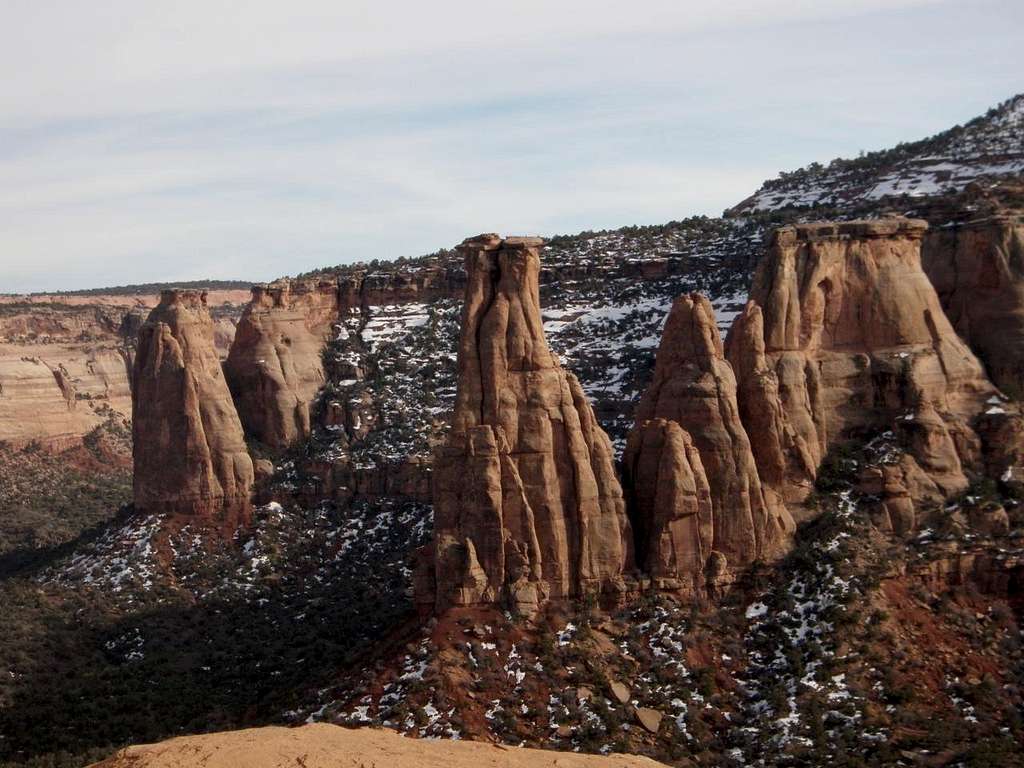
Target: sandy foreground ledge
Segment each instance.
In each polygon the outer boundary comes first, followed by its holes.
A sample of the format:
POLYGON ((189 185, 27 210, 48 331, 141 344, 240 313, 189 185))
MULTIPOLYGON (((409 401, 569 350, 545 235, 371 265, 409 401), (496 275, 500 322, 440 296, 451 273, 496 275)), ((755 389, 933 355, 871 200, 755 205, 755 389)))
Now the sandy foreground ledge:
POLYGON ((599 756, 501 746, 469 741, 435 741, 405 738, 392 731, 366 728, 352 729, 326 724, 312 724, 297 728, 267 727, 175 738, 155 744, 129 747, 92 768, 291 768, 658 768, 664 765, 648 758, 624 755, 599 756))

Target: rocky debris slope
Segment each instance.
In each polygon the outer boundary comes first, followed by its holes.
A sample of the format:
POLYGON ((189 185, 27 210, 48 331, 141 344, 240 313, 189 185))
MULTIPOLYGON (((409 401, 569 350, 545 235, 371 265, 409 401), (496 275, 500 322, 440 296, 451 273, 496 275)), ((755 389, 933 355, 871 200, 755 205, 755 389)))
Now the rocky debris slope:
POLYGON ((329 281, 285 281, 253 287, 251 301, 243 313, 225 365, 225 373, 246 433, 272 447, 284 447, 310 435, 310 408, 325 379, 322 360, 323 350, 339 311, 337 282, 329 281))
POLYGON ((776 490, 762 484, 749 439, 740 418, 736 378, 725 358, 711 303, 698 293, 677 298, 666 322, 652 383, 637 408, 637 426, 627 447, 623 463, 631 499, 631 517, 642 536, 638 551, 638 563, 662 579, 660 587, 680 589, 687 594, 703 594, 707 577, 723 580, 728 570, 739 571, 756 560, 773 559, 786 549, 795 525, 776 490))
POLYGON ((165 514, 184 522, 209 525, 228 531, 249 518, 253 465, 245 444, 241 425, 230 395, 214 345, 213 323, 208 310, 206 292, 195 290, 167 290, 161 296, 161 303, 153 310, 140 332, 133 378, 134 504, 139 515, 165 514))
MULTIPOLYGON (((759 383, 740 386, 748 419, 775 423, 754 445, 754 455, 767 475, 787 478, 789 497, 809 492, 818 465, 831 448, 852 435, 882 432, 896 425, 908 450, 902 465, 873 480, 886 495, 906 495, 937 500, 967 488, 969 470, 982 468, 982 444, 972 424, 985 411, 1012 419, 979 362, 954 332, 920 263, 920 244, 927 226, 923 221, 894 218, 874 221, 787 226, 776 231, 753 282, 751 300, 728 337, 727 352, 742 380, 759 383)), ((892 526, 905 532, 915 527, 904 508, 892 526)))
POLYGON ((803 526, 794 551, 770 568, 752 569, 746 580, 698 611, 691 600, 652 592, 608 614, 585 604, 548 604, 535 621, 525 622, 493 608, 457 609, 419 627, 419 638, 363 664, 359 675, 346 674, 336 686, 319 687, 290 718, 388 727, 418 737, 497 739, 504 743, 593 752, 610 750, 642 753, 675 765, 797 765, 926 763, 936 753, 949 763, 1016 765, 1008 756, 1021 754, 1019 590, 1022 558, 1020 504, 1011 498, 981 500, 968 493, 951 501, 933 517, 935 526, 907 540, 887 536, 873 521, 873 498, 857 490, 859 472, 889 460, 889 451, 854 450, 822 472, 814 519, 803 526), (1002 503, 1010 513, 1001 526, 975 526, 976 516, 1002 503))
POLYGON ((441 611, 450 606, 509 602, 523 612, 534 613, 542 601, 624 590, 623 571, 631 564, 630 535, 610 441, 600 428, 577 380, 560 366, 544 338, 539 300, 540 239, 484 235, 463 242, 467 281, 458 357, 458 388, 451 435, 436 457, 434 482, 435 540, 432 548, 434 584, 429 584, 430 563, 423 570, 422 595, 441 611))
POLYGON ((1024 94, 1020 94, 990 110, 987 114, 929 138, 900 145, 892 149, 868 153, 856 159, 836 159, 827 166, 816 163, 766 182, 755 194, 727 213, 733 215, 747 213, 807 208, 825 205, 851 207, 893 198, 906 200, 954 192, 977 180, 1021 175, 1024 171, 1024 94))
POLYGON ((534 749, 510 749, 497 745, 474 742, 435 741, 405 739, 390 730, 344 728, 325 724, 313 724, 295 728, 271 727, 176 738, 157 744, 131 747, 100 763, 93 768, 236 768, 288 768, 298 765, 308 768, 363 768, 371 764, 392 768, 542 768, 655 768, 661 764, 647 758, 626 755, 588 756, 548 752, 534 749))

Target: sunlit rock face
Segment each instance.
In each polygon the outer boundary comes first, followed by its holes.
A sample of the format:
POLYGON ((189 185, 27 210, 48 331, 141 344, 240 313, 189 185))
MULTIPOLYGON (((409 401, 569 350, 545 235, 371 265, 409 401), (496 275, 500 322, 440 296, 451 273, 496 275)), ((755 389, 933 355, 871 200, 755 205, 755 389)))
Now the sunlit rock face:
POLYGON ((610 441, 597 424, 592 409, 575 377, 563 369, 545 341, 539 303, 540 239, 483 235, 463 242, 467 281, 458 353, 458 389, 450 437, 436 455, 434 489, 435 523, 432 585, 420 583, 420 594, 432 594, 437 610, 451 606, 505 602, 528 614, 543 602, 594 593, 617 594, 624 590, 623 572, 631 566, 631 537, 610 441))
POLYGON ((283 281, 252 288, 252 300, 242 315, 225 366, 225 372, 243 424, 248 434, 267 445, 277 448, 285 447, 309 436, 311 429, 311 409, 317 393, 325 380, 323 353, 333 325, 339 317, 339 286, 336 280, 283 281))
POLYGON ((246 448, 241 425, 215 350, 213 323, 208 312, 205 291, 171 290, 162 292, 160 303, 152 312, 140 331, 133 375, 134 500, 136 511, 166 515, 180 522, 214 527, 228 532, 248 521, 251 513, 250 493, 253 482, 253 464, 246 448))
POLYGON ((992 448, 975 429, 978 417, 992 410, 999 394, 970 348, 956 333, 921 265, 921 243, 927 229, 926 222, 895 217, 889 219, 789 226, 776 230, 756 274, 747 308, 735 321, 727 342, 727 355, 740 377, 740 409, 749 432, 759 434, 752 446, 760 471, 788 500, 798 500, 811 491, 819 463, 829 450, 844 439, 889 431, 906 456, 880 476, 863 478, 864 489, 877 489, 893 530, 905 533, 916 528, 912 499, 934 501, 966 489, 971 472, 983 472, 992 448))
POLYGON ((792 518, 775 489, 762 484, 749 437, 740 417, 736 378, 725 356, 711 303, 698 293, 678 297, 666 322, 652 382, 637 409, 637 424, 626 448, 624 465, 633 525, 643 531, 637 551, 643 555, 640 566, 662 581, 661 587, 699 594, 705 591, 709 565, 714 564, 717 579, 724 564, 733 575, 758 559, 773 559, 786 550, 794 527, 792 518))

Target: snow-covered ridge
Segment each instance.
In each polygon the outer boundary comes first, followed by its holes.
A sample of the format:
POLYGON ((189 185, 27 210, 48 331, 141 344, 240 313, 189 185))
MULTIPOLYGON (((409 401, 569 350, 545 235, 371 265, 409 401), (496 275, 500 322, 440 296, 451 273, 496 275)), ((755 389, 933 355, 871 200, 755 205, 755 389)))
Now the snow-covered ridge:
POLYGON ((826 166, 816 163, 766 182, 753 196, 736 207, 731 213, 745 213, 775 211, 783 209, 870 202, 893 197, 917 198, 960 191, 972 181, 1024 175, 1024 93, 992 109, 986 115, 921 141, 901 144, 892 149, 870 153, 854 160, 835 160, 826 166))

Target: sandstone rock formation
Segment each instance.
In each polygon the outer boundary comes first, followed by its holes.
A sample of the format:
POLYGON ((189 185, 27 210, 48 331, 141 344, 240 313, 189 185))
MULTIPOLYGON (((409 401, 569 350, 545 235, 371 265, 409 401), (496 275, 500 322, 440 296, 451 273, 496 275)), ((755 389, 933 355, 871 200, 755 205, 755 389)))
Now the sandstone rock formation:
MULTIPOLYGON (((728 340, 727 355, 740 377, 740 409, 749 432, 759 435, 753 447, 762 476, 778 484, 787 499, 799 499, 809 491, 819 462, 833 444, 853 433, 867 433, 898 426, 902 445, 941 494, 949 495, 967 487, 965 467, 978 465, 982 446, 970 423, 996 393, 977 359, 955 333, 920 263, 920 244, 927 226, 923 221, 894 218, 875 221, 797 225, 778 229, 757 272, 747 307, 735 321, 728 340)), ((901 492, 892 496, 893 529, 910 530, 913 524, 901 492)), ((888 477, 864 480, 881 488, 897 488, 919 474, 905 466, 888 477)))
POLYGON ((711 491, 699 453, 690 436, 677 422, 661 418, 644 422, 631 433, 626 449, 625 474, 629 496, 631 523, 633 527, 637 561, 652 579, 656 588, 694 594, 703 588, 705 564, 712 551, 714 530, 711 491))
POLYGON ((369 765, 385 768, 655 768, 664 765, 645 757, 626 755, 586 755, 538 749, 509 749, 500 745, 469 741, 412 739, 386 729, 353 729, 319 722, 294 728, 275 726, 176 738, 150 745, 130 746, 92 768, 283 768, 288 765, 309 768, 362 768, 369 765))
POLYGON ((127 416, 130 412, 129 372, 126 346, 119 332, 119 309, 102 306, 39 305, 26 302, 20 305, 6 304, 0 314, 0 440, 17 447, 33 442, 58 450, 80 443, 85 435, 107 420, 109 415, 127 416))
POLYGON ((732 571, 756 560, 773 558, 785 550, 794 524, 778 493, 762 484, 746 430, 741 422, 735 376, 725 357, 712 306, 704 296, 693 294, 679 297, 671 309, 658 350, 654 377, 637 410, 637 426, 628 444, 623 463, 631 496, 631 518, 642 537, 637 562, 657 579, 678 579, 680 584, 665 583, 661 586, 703 592, 708 560, 714 551, 732 571))
POLYGON ((58 450, 80 443, 83 437, 105 421, 109 412, 126 416, 130 411, 129 378, 125 356, 114 342, 87 347, 74 345, 50 345, 46 347, 0 344, 0 439, 15 446, 37 443, 58 450))
POLYGON ((193 290, 171 290, 162 292, 160 303, 152 312, 140 332, 133 379, 134 501, 138 512, 164 514, 181 521, 213 526, 228 532, 247 520, 251 511, 250 492, 253 481, 253 465, 246 448, 241 426, 214 347, 213 324, 207 308, 205 292, 193 290))
POLYGON ((738 382, 738 405, 742 421, 752 441, 752 448, 762 482, 779 492, 787 502, 801 501, 810 491, 825 448, 818 439, 818 425, 824 419, 810 395, 817 392, 818 372, 799 355, 780 355, 770 361, 765 351, 762 310, 757 304, 749 301, 742 313, 736 317, 727 340, 726 352, 738 382))
POLYGON ((1024 219, 1017 213, 1009 211, 929 230, 922 247, 922 263, 954 328, 985 364, 988 374, 996 385, 1016 398, 1024 397, 1024 219))
POLYGON ((435 533, 433 566, 435 608, 507 601, 528 613, 544 600, 623 590, 623 571, 631 566, 631 538, 609 439, 599 426, 577 380, 563 369, 549 349, 543 333, 539 303, 540 239, 483 235, 463 242, 467 281, 459 346, 458 387, 451 436, 435 457, 435 533))
POLYGON ((252 300, 242 315, 225 366, 225 372, 243 424, 248 434, 268 445, 281 448, 308 436, 311 428, 310 408, 325 378, 322 359, 323 349, 339 311, 339 296, 337 280, 293 281, 283 280, 272 284, 255 286, 252 290, 252 300))

